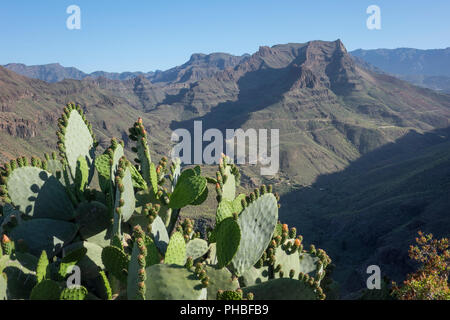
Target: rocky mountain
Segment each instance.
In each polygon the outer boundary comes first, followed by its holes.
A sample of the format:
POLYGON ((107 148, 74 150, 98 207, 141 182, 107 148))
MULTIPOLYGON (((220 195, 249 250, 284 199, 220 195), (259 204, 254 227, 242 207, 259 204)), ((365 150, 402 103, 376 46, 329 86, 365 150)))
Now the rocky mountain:
POLYGON ((410 48, 400 48, 396 49, 380 49, 368 50, 358 49, 349 53, 360 61, 363 61, 383 71, 396 76, 401 79, 411 82, 411 83, 436 90, 440 90, 450 92, 450 48, 440 49, 423 50, 410 48))
POLYGON ((51 83, 58 82, 67 79, 81 80, 87 78, 93 79, 103 77, 112 80, 126 80, 141 76, 146 78, 153 82, 182 82, 195 81, 210 77, 216 73, 227 68, 236 66, 241 61, 250 55, 236 56, 224 53, 220 53, 204 54, 198 53, 192 55, 189 61, 184 64, 165 71, 158 70, 154 72, 114 72, 96 71, 89 74, 83 72, 73 67, 64 67, 57 63, 42 65, 37 65, 29 66, 17 63, 11 63, 3 66, 3 67, 16 73, 30 78, 39 79, 51 83))
MULTIPOLYGON (((243 180, 249 188, 261 183, 272 183, 283 200, 280 213, 283 218, 330 253, 337 266, 336 274, 345 295, 363 287, 366 263, 379 263, 384 273, 398 280, 408 270, 406 261, 389 258, 399 252, 405 253, 418 227, 442 235, 449 224, 447 213, 450 207, 444 196, 450 189, 448 182, 448 131, 450 115, 450 96, 429 89, 418 87, 389 75, 377 73, 354 60, 339 39, 332 42, 316 41, 300 44, 292 43, 270 47, 262 46, 256 53, 239 57, 223 54, 193 55, 186 64, 151 76, 140 75, 124 80, 112 80, 105 77, 86 77, 82 80, 65 80, 53 83, 27 78, 0 66, 0 157, 4 160, 24 154, 40 154, 54 149, 56 121, 64 104, 72 100, 83 106, 102 146, 107 146, 108 138, 114 136, 127 140, 127 129, 139 115, 150 133, 153 157, 170 154, 170 133, 178 127, 193 130, 193 120, 202 120, 204 132, 207 128, 230 129, 280 129, 280 170, 275 176, 262 177, 258 166, 242 164, 243 180)), ((190 215, 211 218, 212 212, 197 207, 190 215)))
POLYGON ((86 77, 88 75, 83 72, 73 67, 62 67, 59 63, 55 63, 43 65, 38 65, 28 66, 24 64, 14 63, 9 63, 11 64, 4 65, 4 67, 18 74, 26 76, 30 78, 39 79, 48 82, 55 82, 60 81, 64 79, 75 79, 80 80, 86 77))

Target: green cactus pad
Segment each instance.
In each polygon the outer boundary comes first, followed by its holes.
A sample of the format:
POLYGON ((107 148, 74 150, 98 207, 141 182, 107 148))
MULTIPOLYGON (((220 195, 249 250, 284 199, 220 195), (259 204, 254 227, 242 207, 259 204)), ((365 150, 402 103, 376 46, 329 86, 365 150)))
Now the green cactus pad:
POLYGON ((102 270, 100 271, 99 272, 99 277, 97 277, 96 286, 96 291, 102 299, 107 300, 111 300, 112 298, 112 292, 110 284, 108 279, 104 271, 102 270))
POLYGON ((127 279, 127 273, 129 261, 129 258, 123 251, 116 247, 112 246, 107 247, 103 248, 101 256, 102 262, 107 270, 112 274, 118 279, 124 283, 126 283, 127 279))
POLYGON ((169 241, 169 236, 166 228, 163 222, 159 216, 158 217, 157 216, 152 224, 151 231, 151 232, 154 242, 161 254, 165 254, 166 252, 169 241))
POLYGON ((5 275, 7 279, 7 299, 29 299, 30 293, 33 288, 37 283, 36 273, 35 272, 37 264, 37 258, 28 254, 16 254, 13 256, 4 256, 0 257, 0 276, 5 275))
POLYGON ((186 258, 191 257, 195 260, 201 257, 207 253, 209 248, 208 245, 207 241, 206 241, 202 239, 196 238, 189 241, 186 246, 186 258))
POLYGON ((219 225, 220 223, 221 222, 227 218, 233 217, 234 210, 233 203, 232 201, 225 199, 223 199, 220 203, 219 201, 218 207, 216 213, 216 225, 219 225))
POLYGON ((136 198, 135 200, 133 183, 129 166, 126 167, 124 176, 122 180, 123 186, 123 192, 120 192, 120 189, 117 185, 116 196, 116 202, 115 206, 117 209, 120 205, 120 201, 124 201, 124 205, 120 207, 121 213, 121 218, 123 222, 127 222, 130 218, 135 210, 136 198))
POLYGON ((74 182, 77 189, 80 193, 84 192, 88 184, 89 176, 89 172, 90 170, 87 163, 86 159, 82 156, 80 156, 77 160, 77 162, 76 173, 74 182))
POLYGON ((87 281, 97 278, 99 274, 99 270, 104 268, 103 262, 101 257, 103 248, 93 243, 85 241, 83 242, 77 242, 70 245, 64 248, 64 256, 69 255, 73 252, 81 248, 86 248, 86 254, 76 263, 80 267, 81 273, 81 278, 87 281))
POLYGON ((299 265, 299 272, 310 275, 311 276, 317 278, 318 274, 317 273, 317 264, 320 260, 319 258, 309 253, 305 252, 304 252, 300 254, 299 265))
POLYGON ((110 167, 110 175, 111 177, 115 177, 117 174, 117 172, 119 164, 120 159, 124 156, 124 150, 121 144, 117 144, 114 148, 112 160, 112 164, 110 167))
POLYGON ((205 187, 203 192, 192 202, 189 204, 192 205, 197 206, 202 204, 206 201, 209 192, 207 187, 205 187))
POLYGON ((233 291, 231 290, 226 290, 226 291, 216 292, 217 300, 227 300, 231 301, 234 300, 243 300, 243 296, 242 292, 233 291))
POLYGON ((239 288, 239 283, 236 277, 233 279, 231 272, 225 268, 219 268, 212 266, 208 266, 204 267, 209 278, 209 283, 207 288, 208 296, 208 300, 215 300, 217 295, 217 291, 222 290, 231 290, 233 291, 239 288))
POLYGON ((150 181, 153 193, 156 194, 158 190, 158 177, 156 172, 156 168, 154 164, 152 163, 150 163, 150 181))
MULTIPOLYGON (((79 233, 82 239, 90 241, 99 234, 103 234, 110 227, 111 223, 111 219, 110 214, 107 207, 103 203, 96 201, 90 202, 83 202, 79 204, 76 210, 76 216, 75 220, 79 226, 79 233)), ((106 238, 104 242, 109 241, 106 238)))
POLYGON ((151 300, 204 300, 207 296, 207 289, 203 287, 200 281, 198 280, 193 272, 188 270, 184 266, 161 264, 157 264, 147 268, 146 270, 147 278, 145 282, 146 288, 146 299, 151 300))
POLYGON ((7 278, 5 274, 0 274, 0 301, 3 300, 7 300, 8 296, 7 295, 7 278))
POLYGON ((207 263, 211 265, 215 265, 218 263, 217 254, 217 249, 216 243, 211 243, 209 246, 209 250, 208 254, 207 263))
POLYGON ((275 196, 271 193, 265 193, 247 206, 238 218, 238 222, 241 232, 241 241, 238 250, 233 258, 232 263, 238 275, 242 275, 247 270, 253 266, 261 257, 271 240, 278 220, 278 205, 275 196))
POLYGON ((60 277, 64 279, 66 276, 71 267, 75 265, 86 255, 87 251, 87 249, 83 247, 80 247, 80 248, 73 250, 69 252, 65 251, 65 255, 61 260, 61 262, 59 268, 59 273, 60 277))
POLYGON ((36 256, 38 256, 42 253, 42 249, 46 251, 48 256, 51 257, 61 249, 63 245, 71 241, 75 236, 78 230, 77 225, 64 221, 49 219, 33 219, 31 220, 25 221, 11 230, 11 239, 16 240, 23 239, 27 245, 30 252, 36 256))
POLYGON ((186 261, 186 244, 183 236, 181 232, 176 232, 171 236, 165 255, 164 263, 169 264, 184 265, 186 261))
POLYGON ((29 167, 25 166, 14 169, 9 176, 6 184, 9 196, 14 205, 21 211, 35 218, 48 218, 62 220, 71 220, 74 216, 74 210, 71 201, 67 195, 65 187, 59 181, 55 176, 46 171, 36 167, 29 167))
POLYGON ((64 169, 63 165, 60 160, 50 159, 48 161, 47 159, 46 171, 50 172, 52 175, 58 178, 59 176, 59 181, 64 185, 63 171, 64 169))
POLYGON ((227 218, 220 223, 217 228, 216 239, 216 248, 217 252, 218 264, 219 268, 227 266, 233 259, 239 250, 240 246, 241 238, 242 237, 240 228, 237 222, 232 218, 227 218))
POLYGON ((264 266, 260 268, 253 267, 249 268, 251 269, 246 270, 240 279, 242 284, 245 286, 250 286, 264 282, 269 280, 269 268, 268 266, 264 266))
POLYGON ((281 278, 267 281, 259 284, 243 288, 244 295, 253 292, 255 300, 318 300, 319 296, 317 290, 304 281, 286 278, 281 278))
POLYGON ((74 109, 67 115, 68 121, 64 135, 64 141, 63 141, 65 152, 65 156, 68 164, 71 171, 72 177, 76 176, 77 159, 81 156, 87 160, 88 167, 92 167, 94 150, 94 140, 92 134, 79 112, 74 109))
POLYGON ((85 287, 81 286, 77 286, 77 287, 70 288, 66 288, 61 292, 60 296, 60 300, 85 300, 86 297, 88 293, 88 291, 85 287))
POLYGON ((145 190, 147 189, 147 185, 145 181, 142 176, 136 168, 135 166, 130 166, 131 176, 132 174, 133 186, 136 188, 141 190, 145 190))
POLYGON ((138 257, 141 253, 138 246, 136 241, 133 246, 132 252, 129 264, 127 282, 127 294, 128 300, 144 300, 142 294, 139 289, 140 276, 139 273, 142 268, 145 267, 140 265, 138 257))
POLYGON ((30 296, 30 300, 59 300, 61 292, 61 289, 58 283, 52 280, 44 280, 40 282, 32 289, 30 296))
POLYGON ((49 261, 47 256, 46 251, 42 251, 42 253, 38 261, 38 262, 36 270, 37 281, 40 282, 45 279, 47 279, 49 274, 48 271, 49 261))
MULTIPOLYGON (((280 271, 282 271, 284 277, 289 277, 291 270, 294 270, 293 278, 296 279, 298 278, 299 272, 303 272, 301 268, 299 258, 299 254, 296 249, 293 253, 289 250, 283 250, 282 245, 275 249, 275 267, 280 264, 280 271)), ((275 278, 279 278, 280 276, 278 272, 275 272, 274 275, 275 278)), ((292 238, 286 241, 293 242, 292 238)))
POLYGON ((95 158, 95 166, 97 170, 99 178, 99 183, 101 190, 105 193, 110 192, 111 176, 111 171, 110 156, 107 154, 103 154, 95 158))
POLYGON ((160 261, 160 257, 158 249, 155 243, 150 237, 146 235, 144 241, 145 245, 147 249, 146 262, 146 266, 148 266, 159 263, 160 261))
POLYGON ((223 184, 222 199, 226 199, 232 201, 235 199, 236 189, 236 184, 235 177, 231 172, 231 166, 227 165, 226 164, 225 171, 225 175, 227 175, 227 179, 225 183, 223 184))
POLYGON ((207 183, 205 178, 201 176, 193 176, 185 178, 180 178, 170 198, 169 207, 173 209, 178 209, 190 204, 195 200, 203 193, 207 183))
POLYGON ((245 194, 239 194, 233 201, 232 203, 233 207, 233 212, 240 213, 243 211, 242 200, 246 198, 245 194))

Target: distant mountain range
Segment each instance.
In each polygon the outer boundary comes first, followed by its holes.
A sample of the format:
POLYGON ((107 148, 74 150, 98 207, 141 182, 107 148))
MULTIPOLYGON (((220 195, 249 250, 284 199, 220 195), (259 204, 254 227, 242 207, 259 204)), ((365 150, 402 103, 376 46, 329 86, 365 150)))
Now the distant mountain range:
POLYGON ((112 72, 96 71, 89 74, 83 72, 73 67, 65 67, 57 63, 29 66, 22 64, 12 63, 2 66, 9 70, 27 77, 41 80, 52 83, 67 79, 80 80, 88 78, 97 78, 102 77, 113 80, 126 80, 141 76, 153 82, 180 82, 193 81, 212 76, 214 73, 236 65, 243 59, 250 55, 236 56, 224 53, 213 53, 211 54, 193 54, 188 62, 182 65, 164 71, 146 72, 112 72))
MULTIPOLYGON (((4 65, 4 67, 19 74, 32 78, 43 80, 47 82, 57 82, 66 79, 83 80, 81 79, 103 77, 113 80, 127 80, 138 76, 142 76, 154 83, 159 82, 177 82, 194 81, 209 77, 215 73, 229 67, 233 67, 251 55, 236 56, 224 53, 213 53, 211 54, 193 54, 190 60, 184 64, 165 71, 160 70, 147 72, 110 72, 98 71, 87 74, 73 67, 64 67, 57 63, 31 66, 15 63, 4 65)), ((367 69, 380 73, 387 73, 416 85, 450 93, 450 48, 424 50, 409 48, 400 48, 396 49, 380 49, 366 50, 360 49, 349 52, 358 64, 367 69)))
MULTIPOLYGON (((450 176, 449 143, 450 95, 416 86, 388 74, 373 72, 377 67, 351 57, 340 40, 263 46, 255 53, 238 57, 221 53, 207 55, 195 54, 183 65, 164 71, 131 75, 109 74, 83 76, 76 71, 53 65, 53 70, 59 70, 58 76, 37 67, 32 70, 35 77, 47 77, 46 81, 29 78, 12 71, 12 65, 0 69, 0 159, 5 160, 24 154, 37 155, 54 149, 56 121, 65 103, 73 101, 83 106, 101 146, 106 147, 111 136, 123 139, 128 146, 127 129, 137 117, 142 117, 150 136, 152 155, 155 159, 170 152, 170 133, 177 128, 192 129, 194 120, 203 120, 203 131, 209 128, 280 129, 280 173, 272 177, 261 177, 258 166, 242 165, 243 180, 249 189, 263 183, 270 183, 281 194, 282 204, 280 214, 283 221, 287 221, 329 253, 336 264, 336 274, 344 295, 363 289, 366 276, 364 268, 369 264, 379 264, 383 273, 399 281, 409 268, 406 256, 409 243, 413 242, 418 229, 448 237, 450 176), (64 71, 83 80, 60 80, 66 76, 64 71)), ((197 207, 195 211, 185 213, 210 220, 214 213, 197 207)))
POLYGON ((432 89, 450 92, 450 47, 445 49, 438 49, 422 50, 410 48, 386 49, 364 50, 361 49, 350 52, 350 54, 359 60, 367 63, 382 71, 393 75, 417 85, 427 87, 432 89))

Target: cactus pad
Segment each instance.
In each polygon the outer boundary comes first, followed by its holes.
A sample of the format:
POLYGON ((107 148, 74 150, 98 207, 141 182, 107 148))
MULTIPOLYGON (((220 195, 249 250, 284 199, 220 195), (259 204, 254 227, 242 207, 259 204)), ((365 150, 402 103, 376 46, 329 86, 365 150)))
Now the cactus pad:
POLYGON ((86 296, 87 296, 88 292, 86 288, 82 286, 75 286, 71 288, 66 288, 62 291, 60 296, 60 300, 85 300, 86 296))
POLYGON ((239 288, 239 283, 237 278, 233 278, 231 273, 228 269, 224 268, 219 269, 213 266, 208 266, 208 264, 205 268, 207 274, 209 278, 209 283, 207 288, 208 294, 208 300, 212 300, 216 299, 217 291, 222 290, 235 290, 239 288))
POLYGON ((178 209, 190 204, 194 201, 203 193, 207 183, 205 178, 201 176, 193 176, 185 178, 180 178, 170 198, 169 207, 173 209, 178 209))
POLYGON ((186 244, 183 235, 179 232, 175 232, 171 237, 165 254, 165 258, 164 263, 167 264, 171 264, 184 265, 186 260, 186 244))
POLYGON ((124 283, 126 283, 127 279, 127 274, 129 259, 127 255, 123 251, 116 247, 112 246, 108 246, 103 249, 101 257, 104 265, 106 269, 118 279, 124 283))
POLYGON ((30 300, 56 300, 60 299, 61 289, 58 283, 52 280, 44 280, 40 282, 32 289, 30 296, 30 300))
POLYGON ((13 169, 8 178, 6 184, 9 196, 14 205, 18 207, 20 211, 36 218, 49 218, 63 220, 69 220, 73 218, 74 214, 74 210, 71 202, 66 192, 64 185, 54 176, 48 172, 37 167, 26 166, 13 169))
POLYGON ((64 221, 49 219, 33 219, 31 220, 25 221, 11 230, 11 238, 16 241, 20 239, 23 239, 32 254, 39 256, 43 250, 47 251, 47 255, 51 257, 61 249, 63 245, 71 241, 75 236, 78 230, 77 225, 64 221))
POLYGON ((228 265, 233 259, 239 250, 240 246, 241 237, 242 237, 240 228, 237 222, 232 218, 227 218, 220 223, 217 227, 216 238, 216 248, 217 252, 218 264, 219 268, 222 268, 228 265))
POLYGON ((188 270, 184 266, 161 264, 157 264, 146 268, 147 280, 145 281, 146 289, 146 299, 151 300, 199 300, 206 299, 207 293, 207 289, 202 287, 201 282, 198 280, 193 272, 188 270))
POLYGON ((242 275, 245 271, 254 265, 261 257, 264 251, 267 247, 272 238, 273 233, 278 220, 278 206, 277 201, 274 195, 270 193, 266 193, 256 199, 247 206, 239 216, 237 221, 241 231, 241 241, 237 252, 232 261, 234 267, 238 275, 242 275))
POLYGON ((207 253, 209 248, 208 244, 205 240, 196 238, 189 241, 186 246, 186 258, 191 257, 195 260, 201 257, 207 253))
POLYGON ((253 293, 256 300, 317 300, 321 298, 318 290, 305 281, 286 278, 278 279, 272 280, 255 285, 243 288, 244 294, 253 293))
POLYGON ((75 177, 76 173, 77 161, 80 156, 85 158, 89 167, 92 167, 94 150, 94 140, 92 132, 86 120, 84 120, 81 109, 75 109, 73 105, 72 108, 67 115, 67 121, 65 124, 65 130, 62 143, 64 147, 64 154, 71 171, 72 177, 75 177))

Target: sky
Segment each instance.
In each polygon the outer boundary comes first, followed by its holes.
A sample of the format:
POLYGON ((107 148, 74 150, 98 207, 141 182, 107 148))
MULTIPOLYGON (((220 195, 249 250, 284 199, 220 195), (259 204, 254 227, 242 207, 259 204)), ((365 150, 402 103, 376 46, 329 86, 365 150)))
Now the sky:
POLYGON ((446 0, 369 0, 228 0, 224 1, 210 0, 148 0, 144 1, 132 0, 69 0, 11 1, 1 0, 0 5, 0 64, 19 63, 30 65, 53 63, 57 62, 67 67, 72 66, 88 73, 99 70, 112 72, 164 70, 185 63, 193 53, 225 52, 236 55, 256 52, 260 46, 296 42, 302 43, 312 40, 342 40, 348 51, 360 48, 367 49, 409 47, 423 49, 450 48, 450 1, 446 0), (369 30, 365 24, 370 15, 366 11, 371 4, 380 7, 381 30, 369 30), (80 7, 80 29, 68 29, 66 23, 71 14, 65 11, 71 4, 80 7))

